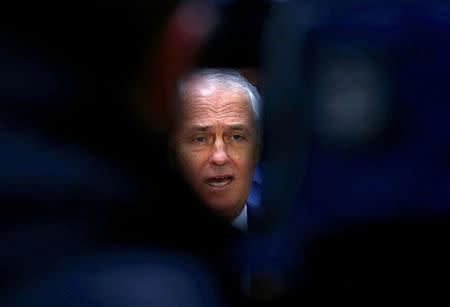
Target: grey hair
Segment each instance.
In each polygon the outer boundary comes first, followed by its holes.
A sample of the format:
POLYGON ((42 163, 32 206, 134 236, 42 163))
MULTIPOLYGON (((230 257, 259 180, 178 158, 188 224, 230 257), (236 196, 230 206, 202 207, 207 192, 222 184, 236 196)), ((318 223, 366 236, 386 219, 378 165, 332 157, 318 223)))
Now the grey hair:
POLYGON ((262 133, 262 99, 256 88, 244 77, 236 70, 227 68, 202 68, 204 69, 199 69, 189 74, 178 83, 178 90, 181 97, 184 93, 188 82, 195 79, 203 80, 209 82, 216 82, 222 85, 241 88, 248 94, 258 127, 258 140, 260 140, 262 133))

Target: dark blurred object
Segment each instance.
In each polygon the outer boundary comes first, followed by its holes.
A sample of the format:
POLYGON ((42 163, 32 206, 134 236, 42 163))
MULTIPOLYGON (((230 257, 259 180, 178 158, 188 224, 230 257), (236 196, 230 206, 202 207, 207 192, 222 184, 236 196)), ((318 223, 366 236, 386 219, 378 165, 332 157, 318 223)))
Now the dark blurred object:
POLYGON ((55 3, 51 1, 43 1, 33 4, 21 3, 2 9, 0 91, 0 138, 2 142, 0 188, 2 214, 0 282, 2 306, 44 305, 49 306, 96 304, 111 306, 125 306, 153 302, 163 305, 178 304, 173 295, 188 305, 219 305, 240 295, 223 266, 222 249, 237 235, 235 231, 206 212, 168 163, 165 129, 169 121, 160 120, 164 113, 154 113, 170 102, 162 99, 169 97, 178 76, 188 69, 214 21, 214 16, 196 16, 196 13, 213 12, 212 8, 198 11, 193 9, 199 3, 170 1, 166 2, 136 1, 124 3, 96 1, 55 3), (167 66, 154 64, 169 59, 162 57, 161 49, 173 53, 167 66), (160 277, 165 287, 152 287, 160 277), (183 24, 186 16, 199 22, 183 24), (189 283, 197 280, 202 287, 196 289, 189 283), (226 297, 220 297, 221 290, 226 289, 226 297), (162 77, 156 83, 154 75, 162 77), (186 266, 179 265, 185 259, 186 266))
MULTIPOLYGON (((266 232, 242 245, 248 256, 241 263, 252 262, 256 274, 277 280, 285 273, 287 296, 293 295, 297 301, 315 300, 358 301, 362 296, 386 299, 391 295, 408 298, 417 293, 444 295, 440 278, 442 272, 448 272, 448 261, 443 256, 444 238, 449 235, 450 208, 448 151, 450 133, 449 118, 450 44, 446 37, 450 29, 449 4, 445 1, 295 1, 276 5, 268 19, 263 61, 264 65, 266 122, 265 131, 263 206, 268 212, 266 232)), ((272 286, 268 287, 260 293, 266 297, 272 286)))
POLYGON ((118 254, 116 250, 105 250, 100 254, 91 254, 87 257, 73 257, 62 264, 57 265, 42 278, 31 283, 17 294, 12 301, 11 306, 94 306, 99 304, 105 306, 224 306, 223 301, 215 275, 211 274, 210 268, 191 256, 180 253, 169 253, 158 250, 138 251, 123 251, 118 254))
POLYGON ((260 67, 262 63, 261 54, 261 45, 263 38, 263 28, 271 7, 270 1, 248 0, 240 1, 224 1, 218 5, 219 18, 219 22, 216 29, 207 41, 199 56, 199 65, 210 67, 229 67, 233 68, 246 67, 260 67))

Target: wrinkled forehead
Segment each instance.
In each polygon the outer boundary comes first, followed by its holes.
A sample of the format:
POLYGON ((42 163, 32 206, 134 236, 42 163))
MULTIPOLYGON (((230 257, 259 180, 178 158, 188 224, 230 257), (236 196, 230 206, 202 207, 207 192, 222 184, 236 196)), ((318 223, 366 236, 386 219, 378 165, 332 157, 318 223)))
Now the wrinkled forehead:
POLYGON ((200 78, 196 78, 186 82, 180 94, 178 118, 182 119, 194 112, 211 110, 210 111, 226 109, 233 109, 233 110, 251 118, 254 118, 253 110, 251 104, 250 98, 246 90, 238 86, 231 83, 214 80, 207 80, 200 78))

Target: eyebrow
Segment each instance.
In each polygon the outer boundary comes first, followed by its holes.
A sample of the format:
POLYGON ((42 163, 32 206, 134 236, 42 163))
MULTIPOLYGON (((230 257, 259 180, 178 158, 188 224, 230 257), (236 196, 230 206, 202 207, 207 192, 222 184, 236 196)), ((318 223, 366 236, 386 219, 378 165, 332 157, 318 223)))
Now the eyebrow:
MULTIPOLYGON (((188 130, 189 133, 200 132, 204 132, 212 129, 214 127, 210 126, 201 126, 197 125, 192 127, 188 130)), ((233 131, 240 131, 249 132, 249 129, 244 125, 229 125, 228 128, 233 131)))
POLYGON ((243 125, 232 125, 228 127, 233 131, 242 131, 247 132, 249 131, 247 127, 243 125))
POLYGON ((201 132, 210 130, 213 127, 211 126, 195 126, 191 127, 188 131, 190 133, 201 131, 201 132))

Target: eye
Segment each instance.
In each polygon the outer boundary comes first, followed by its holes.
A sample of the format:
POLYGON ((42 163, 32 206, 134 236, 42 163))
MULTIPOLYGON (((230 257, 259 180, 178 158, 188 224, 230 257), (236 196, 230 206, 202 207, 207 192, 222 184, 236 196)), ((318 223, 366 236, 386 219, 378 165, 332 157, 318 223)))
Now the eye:
POLYGON ((242 138, 242 136, 240 135, 234 135, 231 137, 232 139, 238 141, 236 140, 241 140, 242 138))
POLYGON ((202 142, 206 141, 206 138, 204 137, 195 137, 194 140, 194 142, 202 142))

